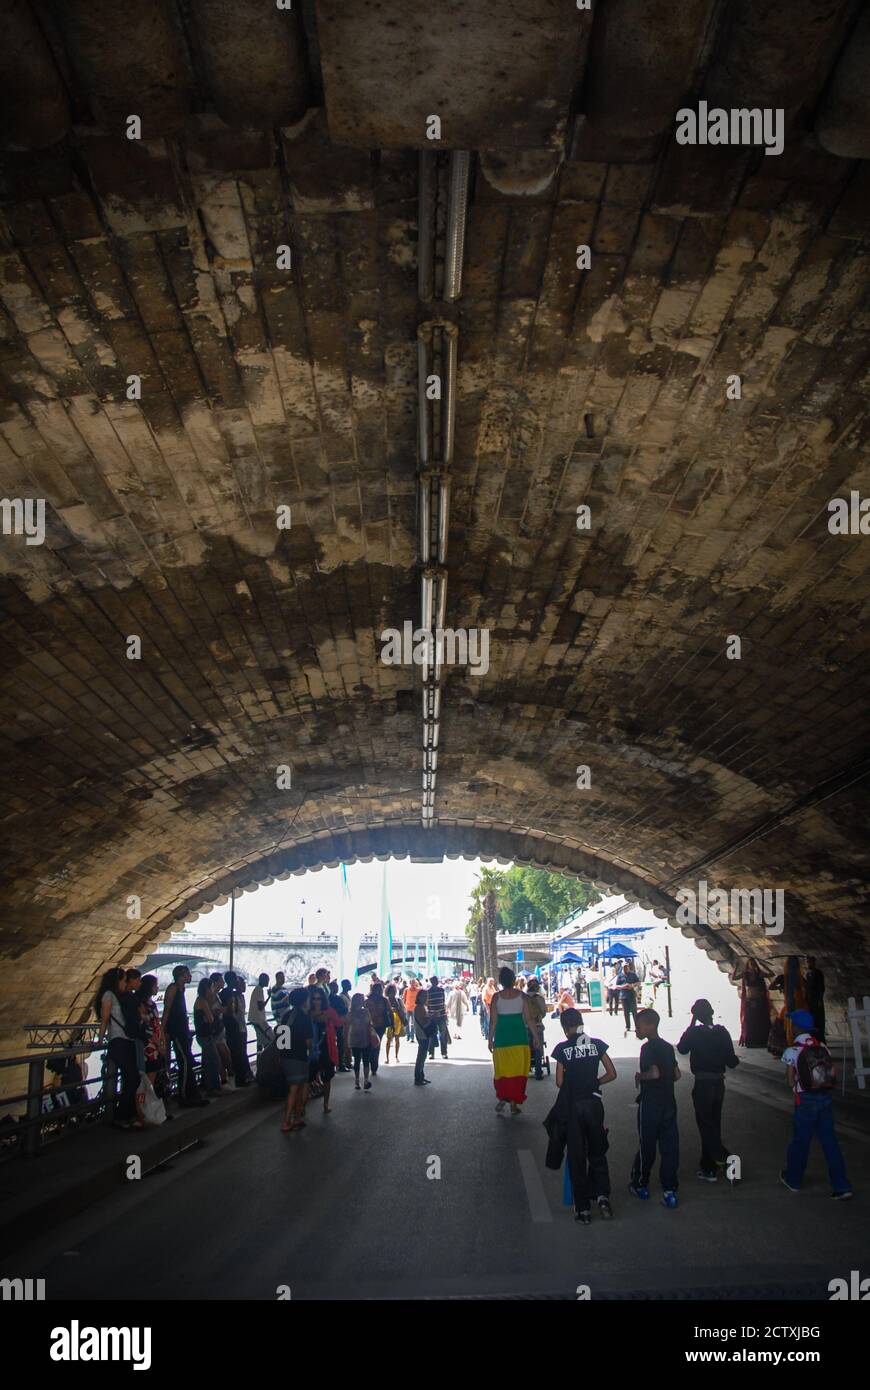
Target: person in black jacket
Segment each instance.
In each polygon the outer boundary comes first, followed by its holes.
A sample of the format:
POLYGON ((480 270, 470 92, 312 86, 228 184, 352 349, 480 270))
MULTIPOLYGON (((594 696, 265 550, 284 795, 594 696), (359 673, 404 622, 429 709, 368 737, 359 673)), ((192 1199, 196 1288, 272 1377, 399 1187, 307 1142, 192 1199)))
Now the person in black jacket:
POLYGON ((609 1167, 607 1160, 608 1140, 600 1091, 602 1086, 617 1078, 605 1041, 585 1035, 582 1015, 578 1009, 566 1009, 560 1017, 566 1039, 556 1046, 551 1054, 556 1063, 557 1100, 543 1122, 549 1138, 545 1163, 548 1168, 559 1169, 566 1148, 576 1220, 583 1225, 590 1225, 592 1200, 596 1200, 600 1216, 611 1219, 609 1167))
POLYGON ((717 1167, 725 1164, 728 1153, 721 1136, 721 1121, 725 1092, 725 1068, 732 1069, 739 1065, 730 1034, 724 1026, 713 1024, 713 1007, 707 999, 697 999, 691 1008, 692 1021, 676 1045, 680 1055, 688 1055, 694 1080, 692 1096, 701 1143, 701 1159, 697 1177, 708 1182, 717 1182, 717 1167))

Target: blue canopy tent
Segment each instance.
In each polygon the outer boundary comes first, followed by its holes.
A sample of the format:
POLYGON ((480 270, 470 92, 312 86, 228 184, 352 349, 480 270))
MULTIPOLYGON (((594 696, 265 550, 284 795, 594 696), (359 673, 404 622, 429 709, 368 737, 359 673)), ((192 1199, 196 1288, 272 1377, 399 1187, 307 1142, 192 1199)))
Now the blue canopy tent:
POLYGON ((607 949, 600 952, 600 956, 604 959, 623 958, 634 959, 637 953, 620 942, 615 942, 607 949))

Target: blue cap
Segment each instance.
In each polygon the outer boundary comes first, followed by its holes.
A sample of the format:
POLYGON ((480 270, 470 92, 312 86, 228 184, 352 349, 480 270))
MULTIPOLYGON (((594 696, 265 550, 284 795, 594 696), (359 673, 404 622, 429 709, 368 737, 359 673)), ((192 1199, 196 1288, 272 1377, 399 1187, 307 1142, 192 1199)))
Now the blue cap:
POLYGON ((810 1031, 814 1028, 815 1024, 812 1014, 805 1010, 797 1010, 788 1014, 789 1019, 795 1024, 799 1031, 810 1031))

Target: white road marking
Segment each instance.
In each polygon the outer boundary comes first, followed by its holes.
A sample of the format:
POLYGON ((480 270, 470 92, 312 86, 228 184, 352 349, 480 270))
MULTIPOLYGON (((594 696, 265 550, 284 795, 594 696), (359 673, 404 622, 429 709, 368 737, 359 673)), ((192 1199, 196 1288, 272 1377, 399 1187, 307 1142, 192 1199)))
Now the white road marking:
POLYGON ((518 1150, 517 1155, 526 1191, 533 1222, 543 1223, 552 1222, 553 1218, 549 1203, 539 1174, 534 1155, 531 1150, 518 1150))

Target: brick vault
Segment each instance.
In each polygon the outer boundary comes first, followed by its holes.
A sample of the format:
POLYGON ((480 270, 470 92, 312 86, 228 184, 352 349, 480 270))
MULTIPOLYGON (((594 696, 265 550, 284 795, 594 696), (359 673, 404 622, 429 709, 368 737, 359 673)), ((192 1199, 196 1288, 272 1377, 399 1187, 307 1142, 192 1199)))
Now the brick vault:
POLYGON ((699 943, 725 964, 737 953, 816 952, 836 1002, 868 988, 868 545, 859 504, 868 494, 867 230, 870 201, 870 18, 852 0, 601 0, 582 12, 572 0, 273 4, 260 0, 180 0, 119 7, 114 0, 3 0, 0 377, 1 951, 7 967, 2 1046, 19 1045, 21 1023, 79 1015, 96 975, 236 887, 352 857, 486 853, 588 875, 673 915, 676 888, 688 882, 785 889, 784 935, 738 925, 698 928, 699 943), (489 671, 448 666, 427 694, 421 668, 382 663, 380 632, 420 618, 422 586, 451 627, 489 631, 489 671), (783 146, 678 142, 676 112, 700 106, 780 112, 783 146), (421 453, 420 331, 445 372, 446 418, 432 416, 432 493, 421 453), (829 529, 833 498, 851 504, 852 527, 829 529), (457 195, 463 205, 460 242, 443 219, 457 195))

